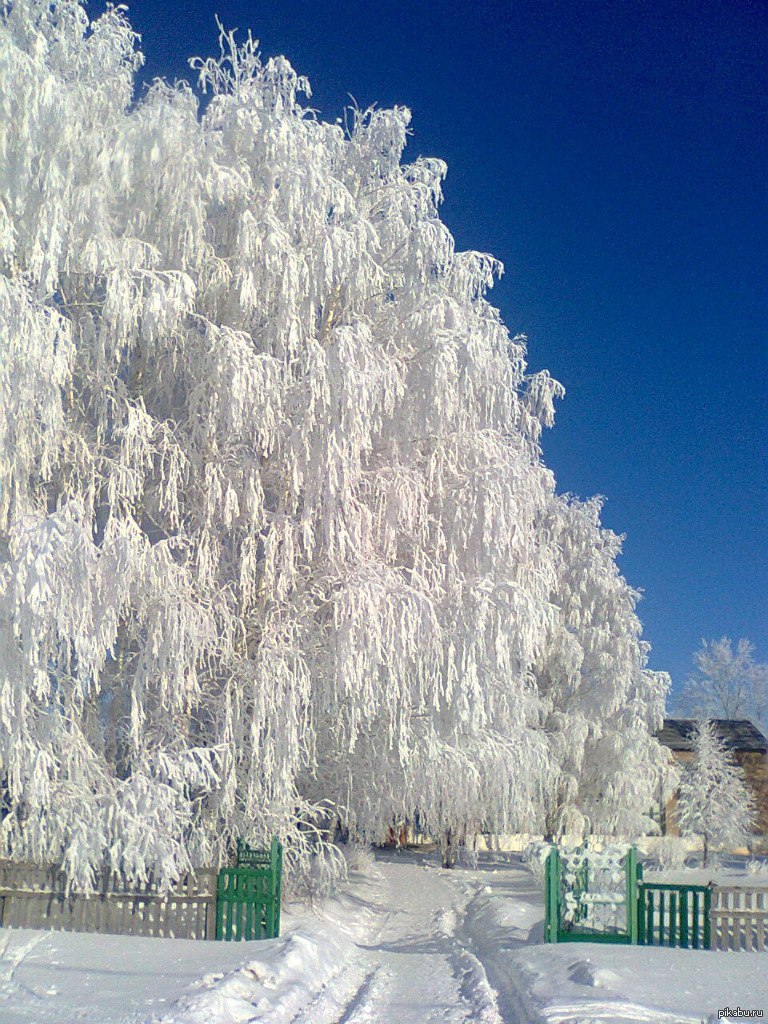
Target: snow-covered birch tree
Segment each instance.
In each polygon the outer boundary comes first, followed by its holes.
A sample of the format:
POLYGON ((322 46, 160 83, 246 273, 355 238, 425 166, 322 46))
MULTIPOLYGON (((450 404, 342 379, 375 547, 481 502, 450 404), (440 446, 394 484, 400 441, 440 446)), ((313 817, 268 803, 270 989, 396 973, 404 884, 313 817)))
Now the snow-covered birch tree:
POLYGON ((200 87, 157 81, 134 103, 134 77, 143 60, 123 8, 113 8, 91 23, 77 0, 13 0, 0 18, 0 757, 8 807, 0 837, 7 855, 61 862, 78 886, 104 863, 129 877, 171 879, 191 865, 221 861, 238 834, 260 841, 275 831, 286 840, 291 863, 305 868, 325 806, 367 836, 383 835, 392 815, 419 811, 430 829, 539 828, 558 785, 571 805, 602 827, 618 827, 628 797, 637 821, 662 752, 648 732, 657 723, 664 680, 646 671, 632 593, 615 570, 616 545, 598 526, 598 516, 558 497, 538 444, 562 389, 546 372, 528 374, 524 338, 512 338, 485 294, 502 268, 490 255, 458 251, 438 212, 445 165, 434 158, 401 163, 411 114, 404 108, 353 113, 347 129, 323 122, 300 99, 310 88, 283 57, 262 61, 251 37, 240 47, 222 31, 220 58, 193 61, 200 87))
POLYGON ((746 784, 743 770, 734 762, 711 721, 701 720, 696 723, 691 735, 693 759, 683 770, 676 809, 681 835, 699 835, 703 841, 703 861, 706 866, 711 846, 736 847, 747 842, 754 827, 756 811, 753 799, 746 784))

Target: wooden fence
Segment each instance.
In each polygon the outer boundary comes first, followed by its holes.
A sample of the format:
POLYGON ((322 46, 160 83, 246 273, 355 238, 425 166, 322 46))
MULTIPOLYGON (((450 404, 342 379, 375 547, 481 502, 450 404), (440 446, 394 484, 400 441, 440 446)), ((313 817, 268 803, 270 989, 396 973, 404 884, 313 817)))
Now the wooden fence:
POLYGON ((712 948, 724 950, 753 950, 764 951, 768 946, 768 888, 749 888, 733 886, 718 886, 713 888, 712 904, 710 913, 711 923, 712 948))
POLYGON ((172 890, 163 894, 152 884, 126 887, 120 879, 106 872, 99 876, 94 894, 66 894, 65 877, 55 866, 44 867, 0 860, 0 926, 35 928, 162 937, 201 939, 216 937, 217 870, 200 869, 182 878, 172 890))

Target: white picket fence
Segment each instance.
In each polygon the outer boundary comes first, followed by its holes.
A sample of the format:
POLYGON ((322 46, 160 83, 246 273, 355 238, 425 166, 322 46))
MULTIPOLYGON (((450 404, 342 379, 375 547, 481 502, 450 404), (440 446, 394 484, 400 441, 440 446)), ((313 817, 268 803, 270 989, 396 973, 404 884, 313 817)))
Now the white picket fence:
POLYGON ((768 887, 715 886, 713 890, 710 917, 711 948, 723 950, 765 951, 768 946, 768 887))

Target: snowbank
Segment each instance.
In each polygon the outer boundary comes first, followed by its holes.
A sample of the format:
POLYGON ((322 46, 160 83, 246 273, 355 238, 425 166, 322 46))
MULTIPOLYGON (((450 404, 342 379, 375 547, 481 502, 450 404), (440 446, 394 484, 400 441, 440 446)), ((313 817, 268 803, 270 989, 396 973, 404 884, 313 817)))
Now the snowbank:
POLYGON ((160 1020, 158 1024, 241 1024, 257 1021, 281 1024, 296 1021, 299 1016, 312 1022, 314 1013, 322 1017, 320 1003, 337 1002, 343 1008, 347 989, 359 987, 357 978, 340 980, 347 964, 357 949, 357 942, 366 937, 383 911, 381 900, 384 888, 380 874, 374 870, 369 873, 350 872, 349 884, 341 892, 317 905, 311 913, 285 915, 284 937, 279 940, 248 945, 247 961, 225 974, 218 973, 206 976, 160 1020))
POLYGON ((652 1021, 657 1024, 699 1024, 703 1021, 718 1022, 719 1012, 726 1008, 759 1009, 768 1017, 768 960, 763 953, 735 953, 638 947, 567 943, 562 945, 530 947, 512 957, 512 966, 524 988, 532 1018, 559 1024, 585 1024, 596 1019, 602 1024, 630 1024, 652 1021))

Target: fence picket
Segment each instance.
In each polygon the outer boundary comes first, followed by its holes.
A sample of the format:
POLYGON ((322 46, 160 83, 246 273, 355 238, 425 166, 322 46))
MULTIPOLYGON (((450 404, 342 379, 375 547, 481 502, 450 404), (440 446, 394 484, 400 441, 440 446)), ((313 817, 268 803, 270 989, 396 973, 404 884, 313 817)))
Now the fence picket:
POLYGON ((711 897, 712 901, 710 916, 714 948, 751 951, 766 951, 766 929, 768 929, 768 890, 759 887, 721 886, 715 888, 711 897))
POLYGON ((758 951, 765 951, 766 927, 768 923, 768 905, 765 892, 758 892, 756 898, 756 903, 758 915, 756 929, 756 943, 758 951))

